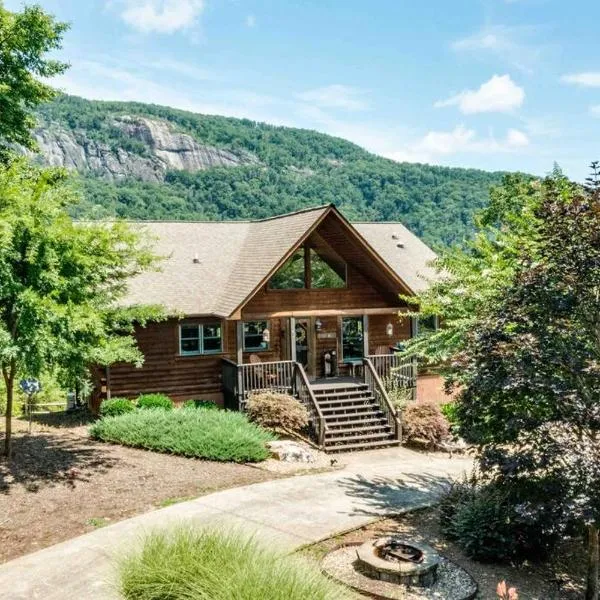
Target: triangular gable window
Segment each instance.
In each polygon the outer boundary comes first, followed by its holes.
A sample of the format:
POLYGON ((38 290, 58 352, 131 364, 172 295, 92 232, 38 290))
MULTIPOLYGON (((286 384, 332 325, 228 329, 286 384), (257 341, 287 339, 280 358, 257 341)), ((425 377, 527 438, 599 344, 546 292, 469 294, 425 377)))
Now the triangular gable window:
POLYGON ((314 289, 334 289, 346 287, 346 264, 334 255, 323 250, 319 251, 313 248, 302 247, 276 272, 269 282, 269 289, 302 289, 307 287, 314 289), (308 265, 305 256, 307 251, 310 261, 308 265))

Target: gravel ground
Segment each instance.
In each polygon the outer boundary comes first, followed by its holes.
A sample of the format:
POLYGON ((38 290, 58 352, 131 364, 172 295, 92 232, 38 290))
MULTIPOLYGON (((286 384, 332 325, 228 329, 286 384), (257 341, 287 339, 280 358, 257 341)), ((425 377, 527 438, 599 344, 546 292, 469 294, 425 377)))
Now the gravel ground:
POLYGON ((437 581, 432 587, 408 587, 383 581, 379 581, 362 574, 355 568, 357 544, 342 547, 327 554, 322 562, 323 570, 332 577, 352 587, 393 600, 465 600, 472 597, 476 590, 476 584, 470 575, 463 569, 442 556, 437 572, 437 581))
MULTIPOLYGON (((471 575, 479 587, 478 600, 498 600, 495 592, 498 581, 505 580, 508 585, 517 588, 520 600, 580 600, 584 596, 582 587, 584 562, 582 558, 583 545, 581 541, 577 540, 566 543, 559 549, 548 563, 540 564, 527 564, 517 568, 509 565, 484 564, 471 560, 455 545, 444 538, 439 531, 437 509, 430 509, 412 512, 394 519, 384 519, 367 526, 305 548, 303 552, 319 562, 323 560, 326 554, 343 545, 358 543, 376 537, 394 534, 430 545, 444 557, 471 575)), ((408 598, 412 600, 413 596, 399 596, 399 598, 408 598)), ((416 596, 416 598, 428 598, 428 596, 416 596)), ((432 596, 436 598, 445 598, 445 596, 432 596)))
MULTIPOLYGON (((252 466, 204 461, 96 442, 87 436, 88 416, 84 413, 69 415, 62 413, 40 418, 34 423, 31 436, 27 434, 27 424, 18 418, 13 420, 13 458, 10 463, 0 460, 0 563, 81 534, 101 526, 151 510, 221 489, 249 484, 275 478, 280 475, 252 466)), ((0 431, 0 444, 4 440, 0 431)))

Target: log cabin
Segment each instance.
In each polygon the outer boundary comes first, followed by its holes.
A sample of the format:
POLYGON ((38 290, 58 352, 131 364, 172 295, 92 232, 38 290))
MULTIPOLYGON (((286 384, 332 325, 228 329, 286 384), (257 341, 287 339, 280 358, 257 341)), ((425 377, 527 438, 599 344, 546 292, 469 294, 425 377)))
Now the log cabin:
POLYGON ((430 264, 436 254, 400 223, 350 223, 332 204, 261 220, 208 222, 147 222, 140 224, 155 241, 155 252, 165 258, 159 271, 142 273, 129 283, 127 304, 162 304, 174 317, 136 329, 137 342, 146 359, 142 367, 117 363, 101 373, 95 403, 108 396, 135 397, 142 393, 165 393, 176 401, 191 399, 212 400, 229 409, 243 410, 249 395, 255 390, 272 389, 296 395, 309 409, 313 437, 320 446, 351 449, 386 445, 400 437, 400 427, 383 382, 392 372, 416 395, 418 386, 415 363, 403 364, 394 351, 415 332, 417 319, 399 319, 398 312, 408 308, 401 297, 417 294, 434 274, 430 264))

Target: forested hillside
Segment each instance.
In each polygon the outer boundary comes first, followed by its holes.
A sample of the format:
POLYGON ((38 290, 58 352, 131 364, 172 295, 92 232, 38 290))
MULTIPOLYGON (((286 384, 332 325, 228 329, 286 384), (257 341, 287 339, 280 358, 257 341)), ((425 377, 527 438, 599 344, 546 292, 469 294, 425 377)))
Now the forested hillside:
POLYGON ((39 124, 36 135, 46 162, 65 165, 80 171, 85 197, 77 212, 78 217, 120 216, 135 219, 225 219, 258 218, 325 203, 335 203, 351 220, 400 220, 431 245, 449 244, 470 234, 472 213, 487 202, 489 186, 500 182, 502 174, 469 169, 448 168, 396 162, 373 155, 348 141, 312 131, 267 125, 247 120, 201 115, 160 106, 132 103, 87 101, 79 98, 64 96, 39 110, 39 124))

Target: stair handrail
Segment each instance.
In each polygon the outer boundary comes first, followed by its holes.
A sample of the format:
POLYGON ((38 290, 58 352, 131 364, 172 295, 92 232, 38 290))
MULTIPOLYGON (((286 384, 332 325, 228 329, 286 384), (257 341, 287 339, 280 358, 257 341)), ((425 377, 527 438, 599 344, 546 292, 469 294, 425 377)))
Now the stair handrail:
POLYGON ((373 395, 385 414, 389 425, 393 428, 396 440, 401 440, 401 426, 396 409, 391 402, 383 384, 371 360, 363 356, 364 378, 365 382, 373 393, 373 395))
MULTIPOLYGON (((327 427, 324 416, 322 412, 311 387, 307 376, 302 364, 295 362, 295 374, 296 392, 299 396, 301 393, 300 387, 306 393, 302 396, 308 398, 310 405, 308 408, 315 416, 316 435, 319 448, 323 450, 325 443, 325 438, 327 427), (300 379, 300 386, 298 386, 298 379, 300 379)), ((306 404, 305 400, 300 400, 306 404)))

